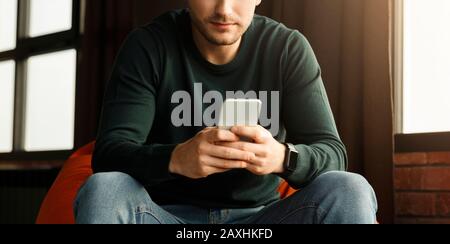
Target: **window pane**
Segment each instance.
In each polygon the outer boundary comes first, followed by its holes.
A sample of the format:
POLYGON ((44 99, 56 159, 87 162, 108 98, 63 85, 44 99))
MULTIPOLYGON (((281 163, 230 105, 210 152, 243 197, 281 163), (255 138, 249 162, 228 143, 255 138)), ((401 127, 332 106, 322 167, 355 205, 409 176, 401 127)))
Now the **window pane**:
POLYGON ((8 61, 4 62, 0 62, 0 153, 7 153, 12 151, 13 147, 13 128, 14 106, 14 94, 15 72, 15 65, 14 61, 8 61))
POLYGON ((405 7, 404 12, 404 83, 404 133, 418 133, 450 131, 450 74, 449 70, 450 64, 450 0, 407 0, 403 2, 405 7))
POLYGON ((31 57, 28 62, 26 101, 25 142, 25 151, 66 150, 73 149, 74 133, 75 86, 76 70, 76 50, 68 50, 66 51, 31 57))
POLYGON ((17 0, 0 0, 0 52, 3 51, 14 49, 16 44, 17 8, 17 0))
POLYGON ((71 29, 72 23, 72 0, 30 0, 30 21, 29 36, 34 37, 54 33, 71 29))

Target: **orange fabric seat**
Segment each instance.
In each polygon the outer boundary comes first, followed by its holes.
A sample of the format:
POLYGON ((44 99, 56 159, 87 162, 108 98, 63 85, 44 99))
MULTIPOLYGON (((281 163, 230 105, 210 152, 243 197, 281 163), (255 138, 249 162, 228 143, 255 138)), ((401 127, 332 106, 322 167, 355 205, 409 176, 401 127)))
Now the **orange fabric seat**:
POLYGON ((75 223, 75 220, 73 212, 73 203, 79 189, 93 173, 91 167, 92 152, 95 144, 93 142, 74 153, 65 164, 43 202, 40 209, 36 223, 39 224, 71 224, 75 223))
MULTIPOLYGON (((43 202, 36 221, 37 224, 74 224, 75 220, 73 212, 73 203, 79 189, 93 173, 91 167, 92 154, 95 143, 93 142, 76 151, 68 160, 65 164, 43 202)), ((288 197, 296 192, 284 181, 280 186, 279 191, 282 198, 288 197)))

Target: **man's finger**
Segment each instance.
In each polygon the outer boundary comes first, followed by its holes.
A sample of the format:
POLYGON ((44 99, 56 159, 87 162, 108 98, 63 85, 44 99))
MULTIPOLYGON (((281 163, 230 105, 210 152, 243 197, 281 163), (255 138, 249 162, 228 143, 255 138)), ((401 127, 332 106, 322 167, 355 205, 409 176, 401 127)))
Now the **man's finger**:
POLYGON ((211 145, 212 146, 208 148, 208 155, 215 157, 224 159, 233 160, 249 161, 252 159, 257 156, 252 152, 248 152, 237 149, 234 148, 221 146, 211 145))
POLYGON ((240 138, 235 134, 232 132, 228 130, 215 129, 213 130, 208 131, 207 138, 208 142, 212 143, 224 141, 222 142, 228 142, 239 141, 240 138))
POLYGON ((231 129, 231 132, 238 136, 243 137, 249 138, 253 140, 257 143, 261 143, 265 142, 268 136, 268 132, 266 132, 264 128, 259 126, 236 126, 231 129))
POLYGON ((259 144, 244 142, 220 142, 215 144, 221 146, 225 147, 232 148, 243 151, 247 152, 251 152, 255 154, 257 156, 264 156, 266 153, 263 147, 259 144))
POLYGON ((243 161, 232 160, 228 160, 214 157, 209 157, 209 155, 206 159, 207 163, 208 166, 216 168, 223 170, 238 169, 243 169, 247 167, 247 163, 243 161))
POLYGON ((265 163, 264 159, 260 157, 255 157, 250 160, 246 162, 248 162, 248 165, 250 165, 258 167, 262 167, 265 163))

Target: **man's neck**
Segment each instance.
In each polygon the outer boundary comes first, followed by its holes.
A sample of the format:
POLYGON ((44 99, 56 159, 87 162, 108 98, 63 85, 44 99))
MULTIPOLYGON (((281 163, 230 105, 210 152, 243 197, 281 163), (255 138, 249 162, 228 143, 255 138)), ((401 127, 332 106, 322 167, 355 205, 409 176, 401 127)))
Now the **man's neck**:
POLYGON ((194 27, 192 27, 193 34, 193 38, 196 45, 203 57, 209 62, 216 65, 222 65, 230 63, 233 59, 237 56, 242 39, 241 37, 235 44, 229 45, 217 45, 213 44, 204 38, 204 36, 194 27))

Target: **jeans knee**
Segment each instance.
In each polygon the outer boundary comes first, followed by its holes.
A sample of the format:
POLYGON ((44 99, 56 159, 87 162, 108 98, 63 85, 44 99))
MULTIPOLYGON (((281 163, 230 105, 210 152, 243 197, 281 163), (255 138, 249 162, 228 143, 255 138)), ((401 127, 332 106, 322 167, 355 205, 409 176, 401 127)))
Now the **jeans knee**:
POLYGON ((99 173, 95 174, 88 179, 83 187, 94 188, 108 187, 120 184, 124 182, 134 181, 134 179, 130 176, 124 173, 118 172, 113 172, 109 173, 99 173))
POLYGON ((80 191, 87 192, 95 191, 96 192, 110 191, 112 187, 117 186, 121 184, 123 184, 123 182, 132 180, 131 177, 125 174, 117 172, 114 172, 110 173, 101 173, 95 174, 89 178, 87 180, 81 188, 80 191))
POLYGON ((101 173, 91 176, 80 190, 74 203, 74 213, 78 223, 129 223, 134 221, 135 215, 141 209, 145 209, 153 203, 144 187, 133 178, 127 174, 116 172, 111 173, 101 173))
POLYGON ((374 190, 367 180, 363 176, 356 174, 344 172, 328 172, 319 177, 318 180, 322 181, 323 187, 326 187, 331 194, 339 198, 344 198, 348 201, 355 202, 362 202, 366 204, 370 204, 374 209, 377 209, 377 202, 374 190))
POLYGON ((97 200, 103 202, 114 202, 118 203, 122 200, 125 200, 130 198, 134 198, 141 192, 145 192, 145 189, 135 179, 128 175, 123 173, 117 172, 112 172, 110 173, 99 173, 91 176, 81 188, 79 192, 77 197, 77 201, 84 200, 82 201, 96 202, 97 200))

